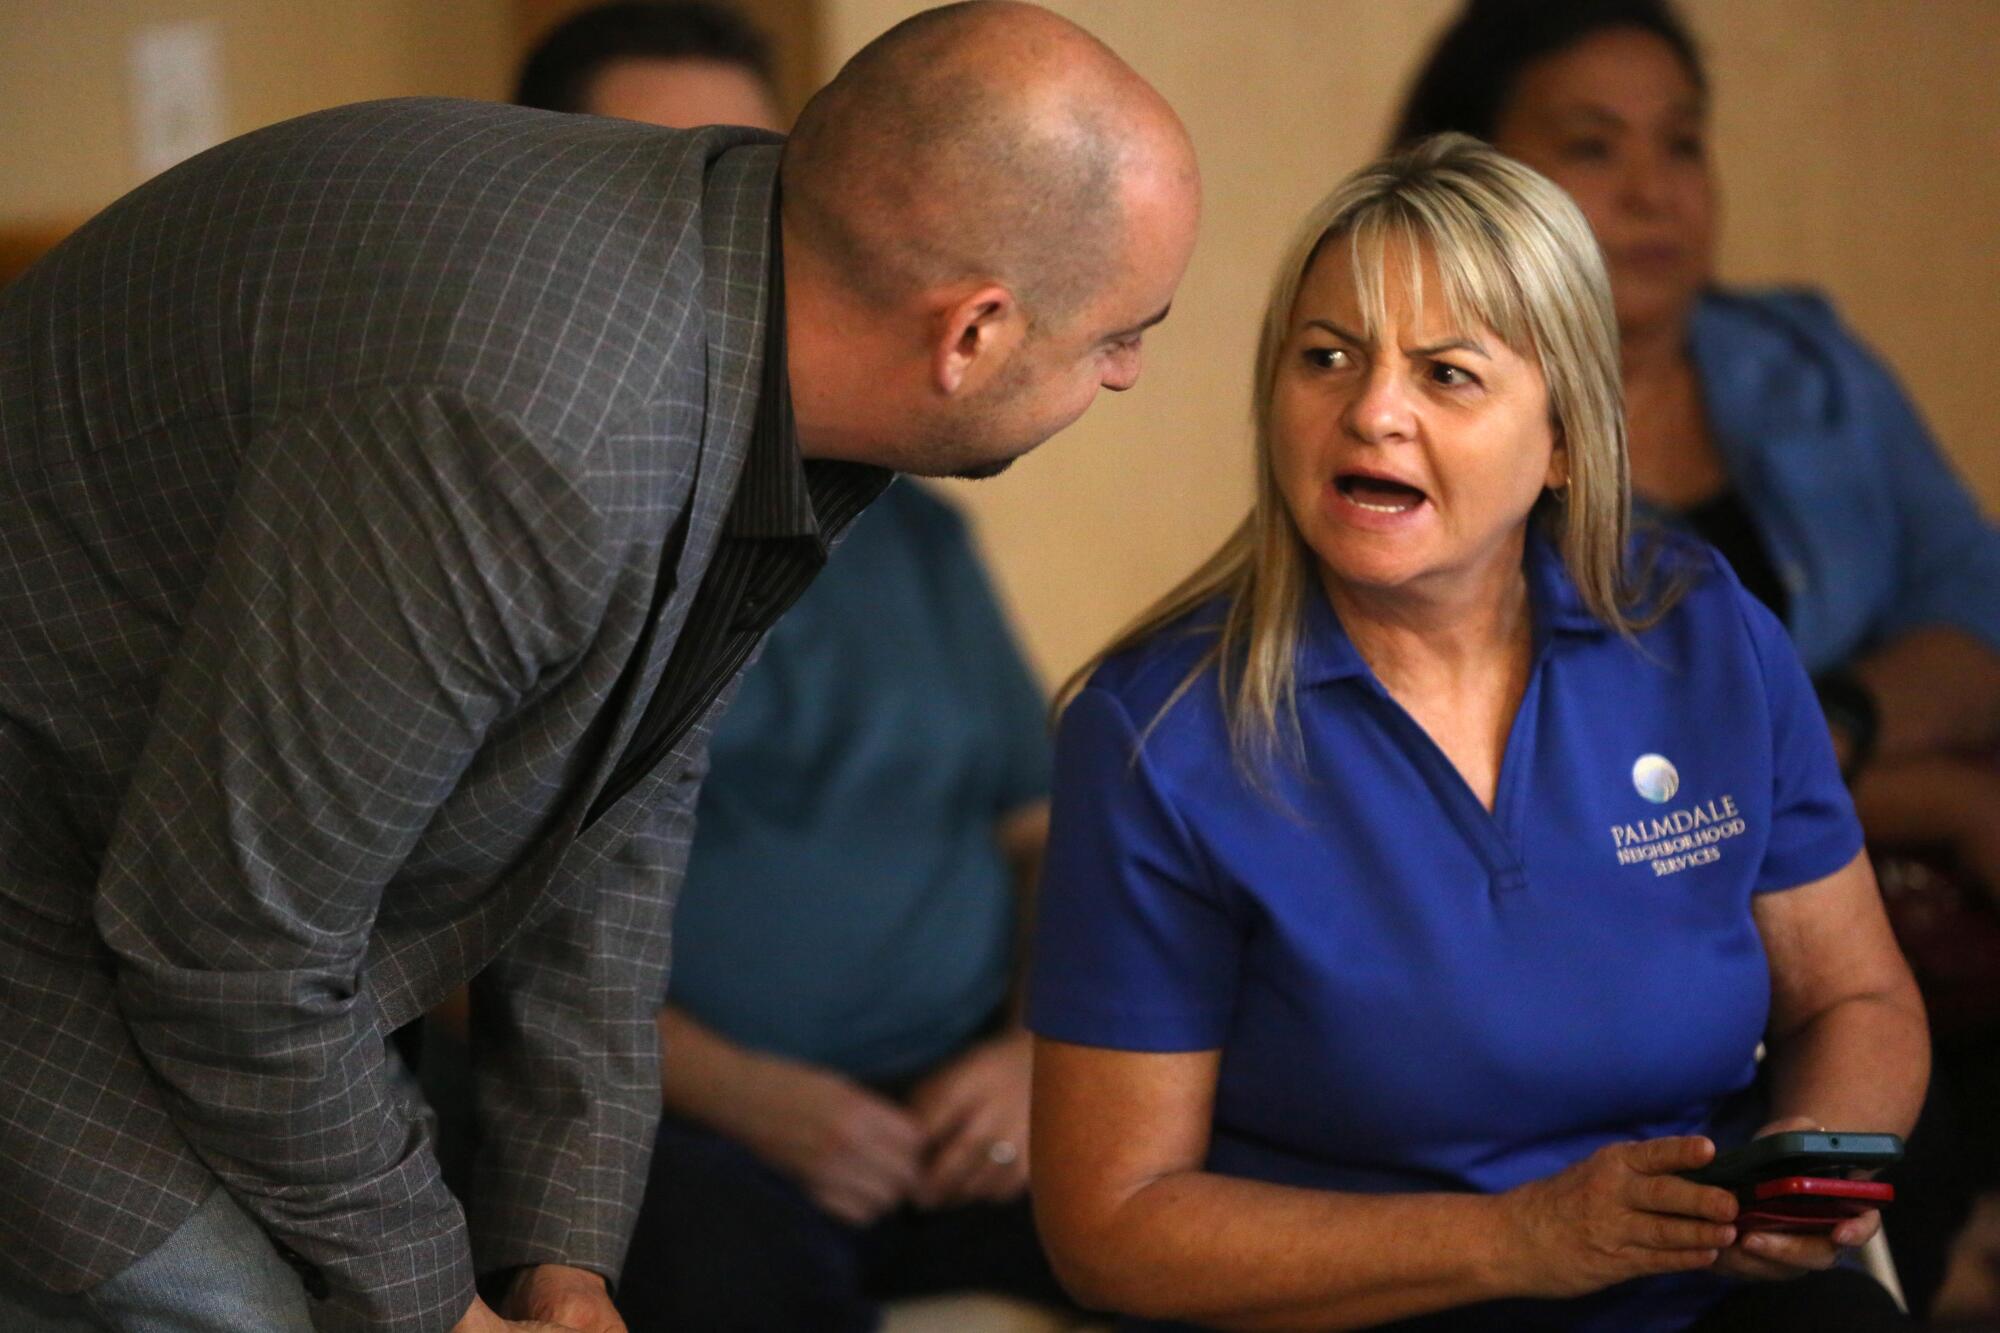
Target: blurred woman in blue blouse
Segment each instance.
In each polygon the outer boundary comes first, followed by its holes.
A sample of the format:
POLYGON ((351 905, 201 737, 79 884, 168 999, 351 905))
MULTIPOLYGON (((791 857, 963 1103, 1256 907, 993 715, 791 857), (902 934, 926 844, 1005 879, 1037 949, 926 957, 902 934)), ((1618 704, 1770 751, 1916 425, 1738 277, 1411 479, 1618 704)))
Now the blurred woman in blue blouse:
POLYGON ((1717 199, 1708 151, 1708 81, 1695 44, 1667 0, 1469 0, 1416 77, 1395 136, 1402 143, 1447 130, 1475 135, 1537 170, 1568 192, 1589 220, 1606 258, 1618 324, 1634 497, 1643 513, 1695 531, 1721 548, 1743 580, 1786 624, 1818 691, 1871 843, 1940 845, 2000 897, 2000 593, 2000 533, 1953 473, 1895 379, 1814 291, 1721 289, 1712 281, 1717 199))

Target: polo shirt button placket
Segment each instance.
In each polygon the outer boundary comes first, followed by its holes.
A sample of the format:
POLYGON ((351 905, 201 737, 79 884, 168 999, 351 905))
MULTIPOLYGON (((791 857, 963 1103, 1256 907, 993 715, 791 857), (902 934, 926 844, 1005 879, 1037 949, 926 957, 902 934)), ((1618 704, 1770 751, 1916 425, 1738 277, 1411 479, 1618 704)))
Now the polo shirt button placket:
MULTIPOLYGON (((1423 771, 1433 795, 1487 873, 1489 892, 1496 897, 1524 890, 1528 884, 1525 867, 1501 818, 1509 774, 1503 766, 1501 795, 1494 810, 1487 811, 1463 776, 1429 734, 1372 675, 1365 684, 1392 727, 1404 733, 1408 754, 1423 771)), ((1510 753, 1523 743, 1518 737, 1533 727, 1532 709, 1538 682, 1534 680, 1522 702, 1522 711, 1529 713, 1525 728, 1519 714, 1508 744, 1510 753)), ((1528 762, 1528 755, 1508 753, 1505 766, 1528 762)))

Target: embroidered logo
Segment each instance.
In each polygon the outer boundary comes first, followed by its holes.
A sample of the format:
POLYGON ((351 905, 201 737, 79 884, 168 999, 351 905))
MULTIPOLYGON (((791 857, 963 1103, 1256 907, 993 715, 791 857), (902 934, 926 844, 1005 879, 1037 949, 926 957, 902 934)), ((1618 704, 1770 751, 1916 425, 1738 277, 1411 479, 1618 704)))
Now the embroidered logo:
POLYGON ((1679 789, 1680 779, 1676 767, 1664 756, 1654 753, 1641 755, 1635 762, 1632 771, 1632 781, 1639 795, 1652 804, 1665 804, 1673 798, 1679 789))

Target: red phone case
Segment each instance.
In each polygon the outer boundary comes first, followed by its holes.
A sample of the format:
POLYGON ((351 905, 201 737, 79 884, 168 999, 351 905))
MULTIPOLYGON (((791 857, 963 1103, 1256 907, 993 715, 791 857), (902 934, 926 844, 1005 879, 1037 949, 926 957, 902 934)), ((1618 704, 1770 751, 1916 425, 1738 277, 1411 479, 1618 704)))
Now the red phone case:
POLYGON ((1806 1233, 1828 1231, 1844 1220, 1894 1201, 1894 1186, 1884 1182, 1795 1175, 1763 1182, 1752 1187, 1736 1222, 1740 1229, 1806 1233))

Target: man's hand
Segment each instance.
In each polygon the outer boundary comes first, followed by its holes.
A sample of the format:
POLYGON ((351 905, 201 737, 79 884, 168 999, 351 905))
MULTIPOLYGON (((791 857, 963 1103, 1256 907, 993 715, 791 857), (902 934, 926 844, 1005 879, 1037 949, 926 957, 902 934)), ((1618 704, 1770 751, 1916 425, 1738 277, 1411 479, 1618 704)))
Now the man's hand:
POLYGON ((770 1166, 799 1183, 824 1210, 853 1225, 866 1226, 901 1204, 916 1186, 924 1140, 918 1121, 901 1107, 839 1074, 797 1063, 773 1060, 762 1062, 754 1081, 746 1085, 747 1101, 733 1112, 733 1133, 770 1166))
POLYGON ((603 1277, 592 1271, 564 1265, 546 1264, 524 1268, 516 1275, 503 1306, 509 1317, 526 1323, 508 1327, 536 1331, 560 1329, 577 1333, 628 1333, 627 1326, 613 1306, 603 1277))
POLYGON ((503 1319, 476 1296, 467 1313, 451 1328, 450 1333, 576 1333, 562 1326, 538 1321, 518 1322, 503 1319))
POLYGON ((1026 1031, 1017 1029, 975 1046, 939 1069, 914 1090, 910 1103, 926 1138, 927 1156, 923 1174, 911 1198, 920 1207, 933 1209, 979 1202, 1006 1202, 1021 1196, 1028 1182, 1028 1132, 1032 1055, 1032 1040, 1026 1031))

